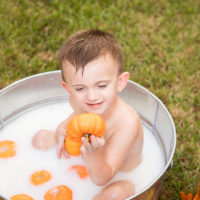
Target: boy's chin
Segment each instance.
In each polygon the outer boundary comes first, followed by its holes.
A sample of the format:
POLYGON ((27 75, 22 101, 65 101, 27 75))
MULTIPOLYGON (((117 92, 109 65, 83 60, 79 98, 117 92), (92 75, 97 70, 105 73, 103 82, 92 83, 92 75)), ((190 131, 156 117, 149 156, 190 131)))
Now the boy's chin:
POLYGON ((84 113, 93 113, 97 114, 101 116, 104 114, 104 111, 99 109, 88 109, 83 112, 84 113))
POLYGON ((94 113, 100 115, 104 114, 103 113, 102 111, 95 110, 97 111, 93 110, 89 110, 91 111, 88 111, 88 113, 94 113))

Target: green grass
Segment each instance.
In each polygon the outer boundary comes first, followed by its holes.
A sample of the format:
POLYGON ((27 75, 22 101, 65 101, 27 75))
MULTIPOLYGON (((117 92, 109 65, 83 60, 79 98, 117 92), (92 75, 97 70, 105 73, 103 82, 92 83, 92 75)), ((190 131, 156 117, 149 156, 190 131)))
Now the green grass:
POLYGON ((175 200, 180 199, 180 191, 196 193, 196 185, 200 180, 200 82, 200 0, 150 0, 146 1, 134 0, 88 0, 84 1, 74 0, 0 0, 0 89, 21 78, 46 71, 59 69, 55 56, 56 53, 68 36, 78 30, 90 28, 97 28, 105 30, 115 35, 122 46, 124 54, 124 63, 125 67, 131 74, 131 79, 142 85, 151 91, 161 99, 169 110, 175 122, 177 131, 177 146, 174 158, 174 165, 172 169, 168 170, 164 177, 163 187, 160 200, 175 200))

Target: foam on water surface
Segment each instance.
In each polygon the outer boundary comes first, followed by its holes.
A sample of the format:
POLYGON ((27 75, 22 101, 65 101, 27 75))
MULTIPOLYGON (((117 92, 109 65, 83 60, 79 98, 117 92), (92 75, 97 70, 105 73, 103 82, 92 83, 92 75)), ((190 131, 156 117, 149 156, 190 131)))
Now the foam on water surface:
MULTIPOLYGON (((53 187, 60 185, 67 185, 73 192, 73 200, 90 199, 96 194, 101 191, 102 187, 94 185, 89 178, 84 179, 80 179, 76 172, 68 168, 76 164, 84 165, 84 163, 80 157, 72 157, 69 159, 58 159, 56 153, 56 149, 55 147, 46 152, 38 150, 33 147, 31 142, 32 138, 37 131, 41 129, 46 129, 54 131, 59 123, 63 121, 73 111, 68 103, 57 103, 38 107, 36 109, 30 110, 9 123, 0 132, 0 141, 7 140, 13 140, 16 144, 16 156, 4 159, 0 158, 0 194, 7 198, 9 198, 16 194, 26 194, 37 200, 42 200, 46 192, 53 187), (30 182, 30 177, 32 173, 41 170, 45 170, 51 173, 52 179, 46 183, 36 186, 30 182)), ((152 182, 161 172, 164 166, 164 162, 163 155, 157 142, 149 130, 149 129, 144 126, 144 136, 143 159, 142 163, 135 169, 131 172, 127 173, 120 173, 116 178, 125 178, 131 180, 135 183, 136 193, 152 182)))

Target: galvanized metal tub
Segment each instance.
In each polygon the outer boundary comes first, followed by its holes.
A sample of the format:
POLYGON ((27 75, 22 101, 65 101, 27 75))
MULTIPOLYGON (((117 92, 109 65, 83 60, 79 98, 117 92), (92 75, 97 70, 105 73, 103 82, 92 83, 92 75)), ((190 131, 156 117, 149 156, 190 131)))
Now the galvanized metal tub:
MULTIPOLYGON (((162 178, 167 169, 172 165, 176 144, 176 132, 174 123, 172 118, 168 111, 161 101, 152 93, 143 87, 132 81, 129 81, 127 86, 123 92, 118 95, 127 102, 140 114, 143 124, 151 129, 152 134, 154 135, 162 150, 165 162, 165 165, 163 169, 153 181, 139 192, 128 199, 141 200, 159 200, 162 178)), ((64 101, 69 101, 69 96, 60 85, 61 81, 61 74, 59 70, 39 74, 25 78, 16 82, 1 90, 0 91, 0 129, 8 125, 9 122, 24 112, 38 105, 64 101)), ((6 197, 0 197, 0 199, 6 199, 6 197)))

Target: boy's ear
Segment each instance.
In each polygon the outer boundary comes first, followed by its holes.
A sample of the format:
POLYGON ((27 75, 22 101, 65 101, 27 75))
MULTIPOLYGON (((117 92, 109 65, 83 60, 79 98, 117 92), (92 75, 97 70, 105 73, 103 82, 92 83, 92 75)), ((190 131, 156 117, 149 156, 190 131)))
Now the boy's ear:
POLYGON ((62 81, 61 84, 64 89, 70 94, 71 94, 71 92, 66 82, 62 81))
POLYGON ((118 78, 118 83, 117 92, 121 92, 126 86, 130 77, 130 76, 129 72, 124 72, 120 74, 118 78))

